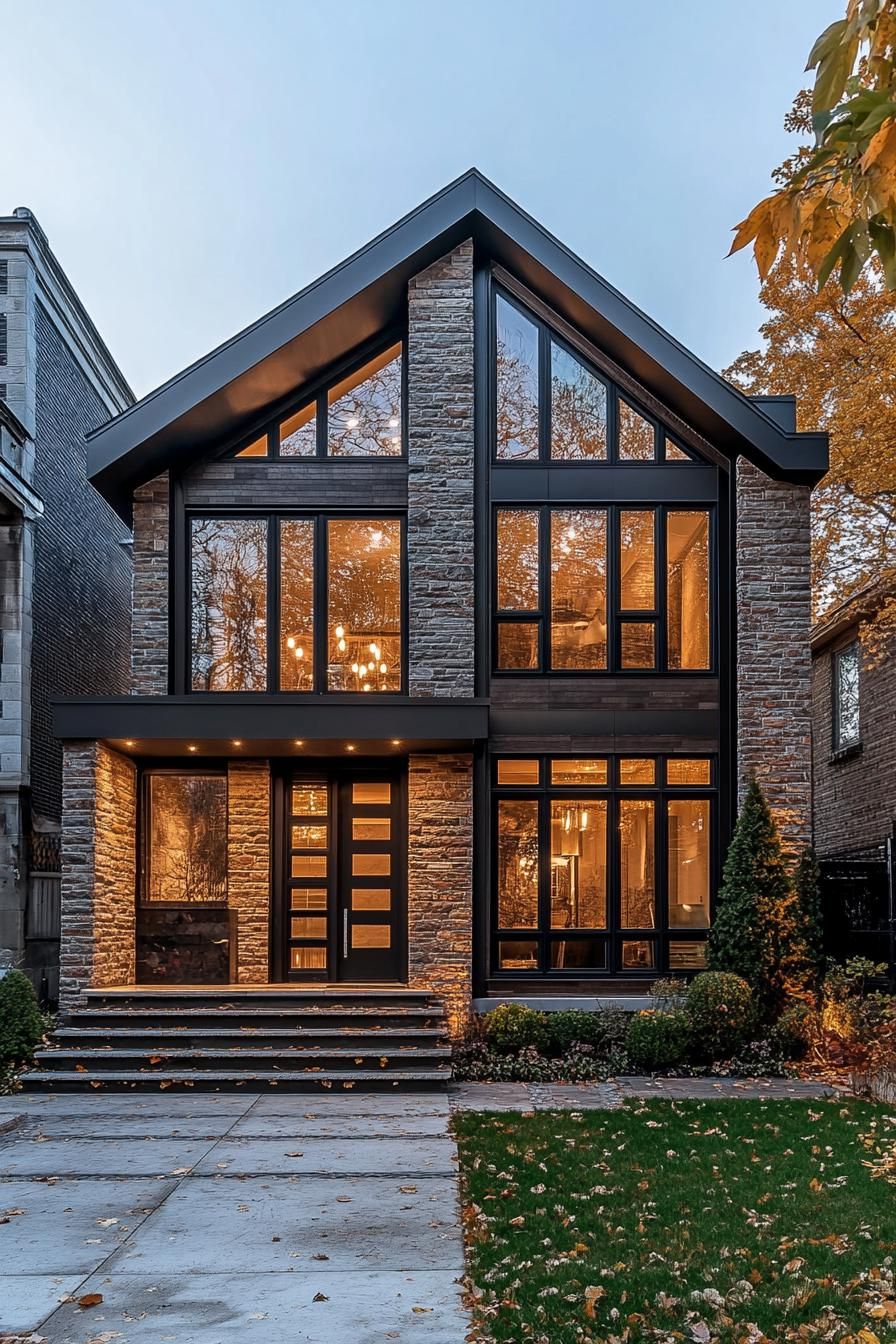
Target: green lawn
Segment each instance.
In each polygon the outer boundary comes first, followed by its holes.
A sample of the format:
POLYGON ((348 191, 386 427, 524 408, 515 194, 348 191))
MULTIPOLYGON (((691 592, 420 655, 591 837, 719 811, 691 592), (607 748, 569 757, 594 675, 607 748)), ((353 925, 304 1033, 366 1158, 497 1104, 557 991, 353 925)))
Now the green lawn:
POLYGON ((721 1341, 745 1344, 768 1340, 896 1342, 896 1291, 890 1259, 896 1255, 896 1109, 851 1101, 630 1102, 622 1111, 519 1114, 462 1114, 454 1122, 460 1148, 469 1272, 479 1339, 557 1344, 591 1341, 721 1341))

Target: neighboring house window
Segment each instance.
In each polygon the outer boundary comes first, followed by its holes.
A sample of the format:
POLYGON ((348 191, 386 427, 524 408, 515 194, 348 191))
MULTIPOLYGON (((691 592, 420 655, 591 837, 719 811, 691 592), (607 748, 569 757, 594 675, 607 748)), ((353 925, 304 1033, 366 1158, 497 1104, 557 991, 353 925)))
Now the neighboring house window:
POLYGON ((8 345, 7 336, 7 318, 6 314, 0 314, 0 366, 5 366, 7 363, 8 345))
POLYGON ((8 260, 0 260, 0 295, 6 295, 8 292, 8 260))
POLYGON ((146 794, 143 902, 152 905, 223 905, 227 900, 226 811, 227 807, 226 780, 223 774, 195 774, 172 771, 149 771, 145 777, 146 794))
POLYGON ((403 347, 400 342, 392 344, 374 356, 353 367, 303 400, 294 410, 258 431, 234 455, 239 458, 256 457, 301 458, 326 456, 343 458, 400 457, 403 453, 403 347))
POLYGON ((833 654, 834 713, 833 736, 835 750, 841 750, 860 742, 859 684, 860 652, 859 642, 855 642, 833 654))
POLYGON ((690 969, 703 965, 710 917, 713 818, 712 767, 710 758, 532 758, 498 759, 493 784, 496 870, 494 969, 499 973, 569 973, 690 969))
POLYGON ((562 342, 558 335, 509 296, 495 292, 495 455, 500 461, 653 462, 689 462, 695 459, 669 437, 661 424, 588 364, 587 359, 562 342))
POLYGON ((402 626, 404 571, 403 521, 398 517, 193 517, 190 521, 190 685, 194 691, 400 691, 403 683, 402 626))
POLYGON ((588 507, 560 508, 541 506, 496 509, 496 632, 495 665, 497 671, 705 671, 711 667, 710 567, 710 512, 704 509, 588 507))

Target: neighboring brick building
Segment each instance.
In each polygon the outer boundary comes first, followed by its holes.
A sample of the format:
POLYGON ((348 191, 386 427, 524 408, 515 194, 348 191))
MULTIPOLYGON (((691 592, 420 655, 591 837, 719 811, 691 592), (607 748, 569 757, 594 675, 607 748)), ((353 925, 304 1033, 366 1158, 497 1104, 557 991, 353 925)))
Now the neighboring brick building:
POLYGON ((90 480, 135 532, 131 695, 68 699, 57 706, 56 728, 67 744, 62 1000, 76 1006, 86 984, 383 985, 433 990, 460 1023, 474 995, 577 993, 642 986, 658 973, 698 969, 739 790, 752 770, 759 774, 792 848, 810 839, 809 491, 827 467, 825 436, 797 433, 792 399, 748 399, 699 363, 473 171, 334 271, 90 436, 90 480))
POLYGON ((133 395, 74 292, 31 211, 20 209, 0 221, 0 585, 3 593, 0 656, 0 965, 20 964, 55 996, 59 951, 59 839, 62 799, 62 746, 51 730, 51 696, 124 691, 128 685, 130 559, 127 528, 87 481, 86 436, 90 430, 131 404, 133 395))

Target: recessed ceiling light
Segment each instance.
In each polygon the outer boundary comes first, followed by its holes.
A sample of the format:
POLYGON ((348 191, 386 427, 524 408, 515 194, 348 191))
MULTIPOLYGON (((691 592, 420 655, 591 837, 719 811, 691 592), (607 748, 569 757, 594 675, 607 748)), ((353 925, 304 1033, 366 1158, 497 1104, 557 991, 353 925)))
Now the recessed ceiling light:
POLYGON ((125 745, 130 748, 134 747, 136 744, 135 740, 131 739, 125 740, 125 745))
POLYGON ((349 752, 354 752, 356 748, 353 744, 347 744, 345 749, 349 752))
POLYGON ((399 739, 392 739, 392 745, 397 746, 401 745, 401 740, 399 739))
POLYGON ((242 741, 240 740, 235 739, 231 742, 233 746, 238 747, 242 746, 242 741))
POLYGON ((304 745, 304 740, 295 740, 295 743, 294 743, 296 747, 303 747, 304 745))
POLYGON ((191 752, 196 752, 198 748, 194 745, 189 745, 188 747, 188 751, 191 752))

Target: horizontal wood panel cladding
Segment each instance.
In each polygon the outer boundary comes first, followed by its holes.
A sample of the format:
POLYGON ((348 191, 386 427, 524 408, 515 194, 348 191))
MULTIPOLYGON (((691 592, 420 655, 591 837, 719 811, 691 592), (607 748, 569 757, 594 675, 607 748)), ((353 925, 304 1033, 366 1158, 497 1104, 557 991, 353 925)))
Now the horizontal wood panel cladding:
POLYGON ((185 473, 182 479, 185 506, 192 509, 330 509, 347 508, 374 511, 378 508, 405 508, 407 504, 407 463, 379 459, 370 461, 340 460, 230 460, 203 463, 185 473))
POLYGON ((719 706, 719 683, 716 677, 682 678, 600 677, 566 678, 545 676, 529 677, 508 677, 492 676, 489 701, 494 709, 577 709, 611 711, 663 710, 716 711, 719 706))

